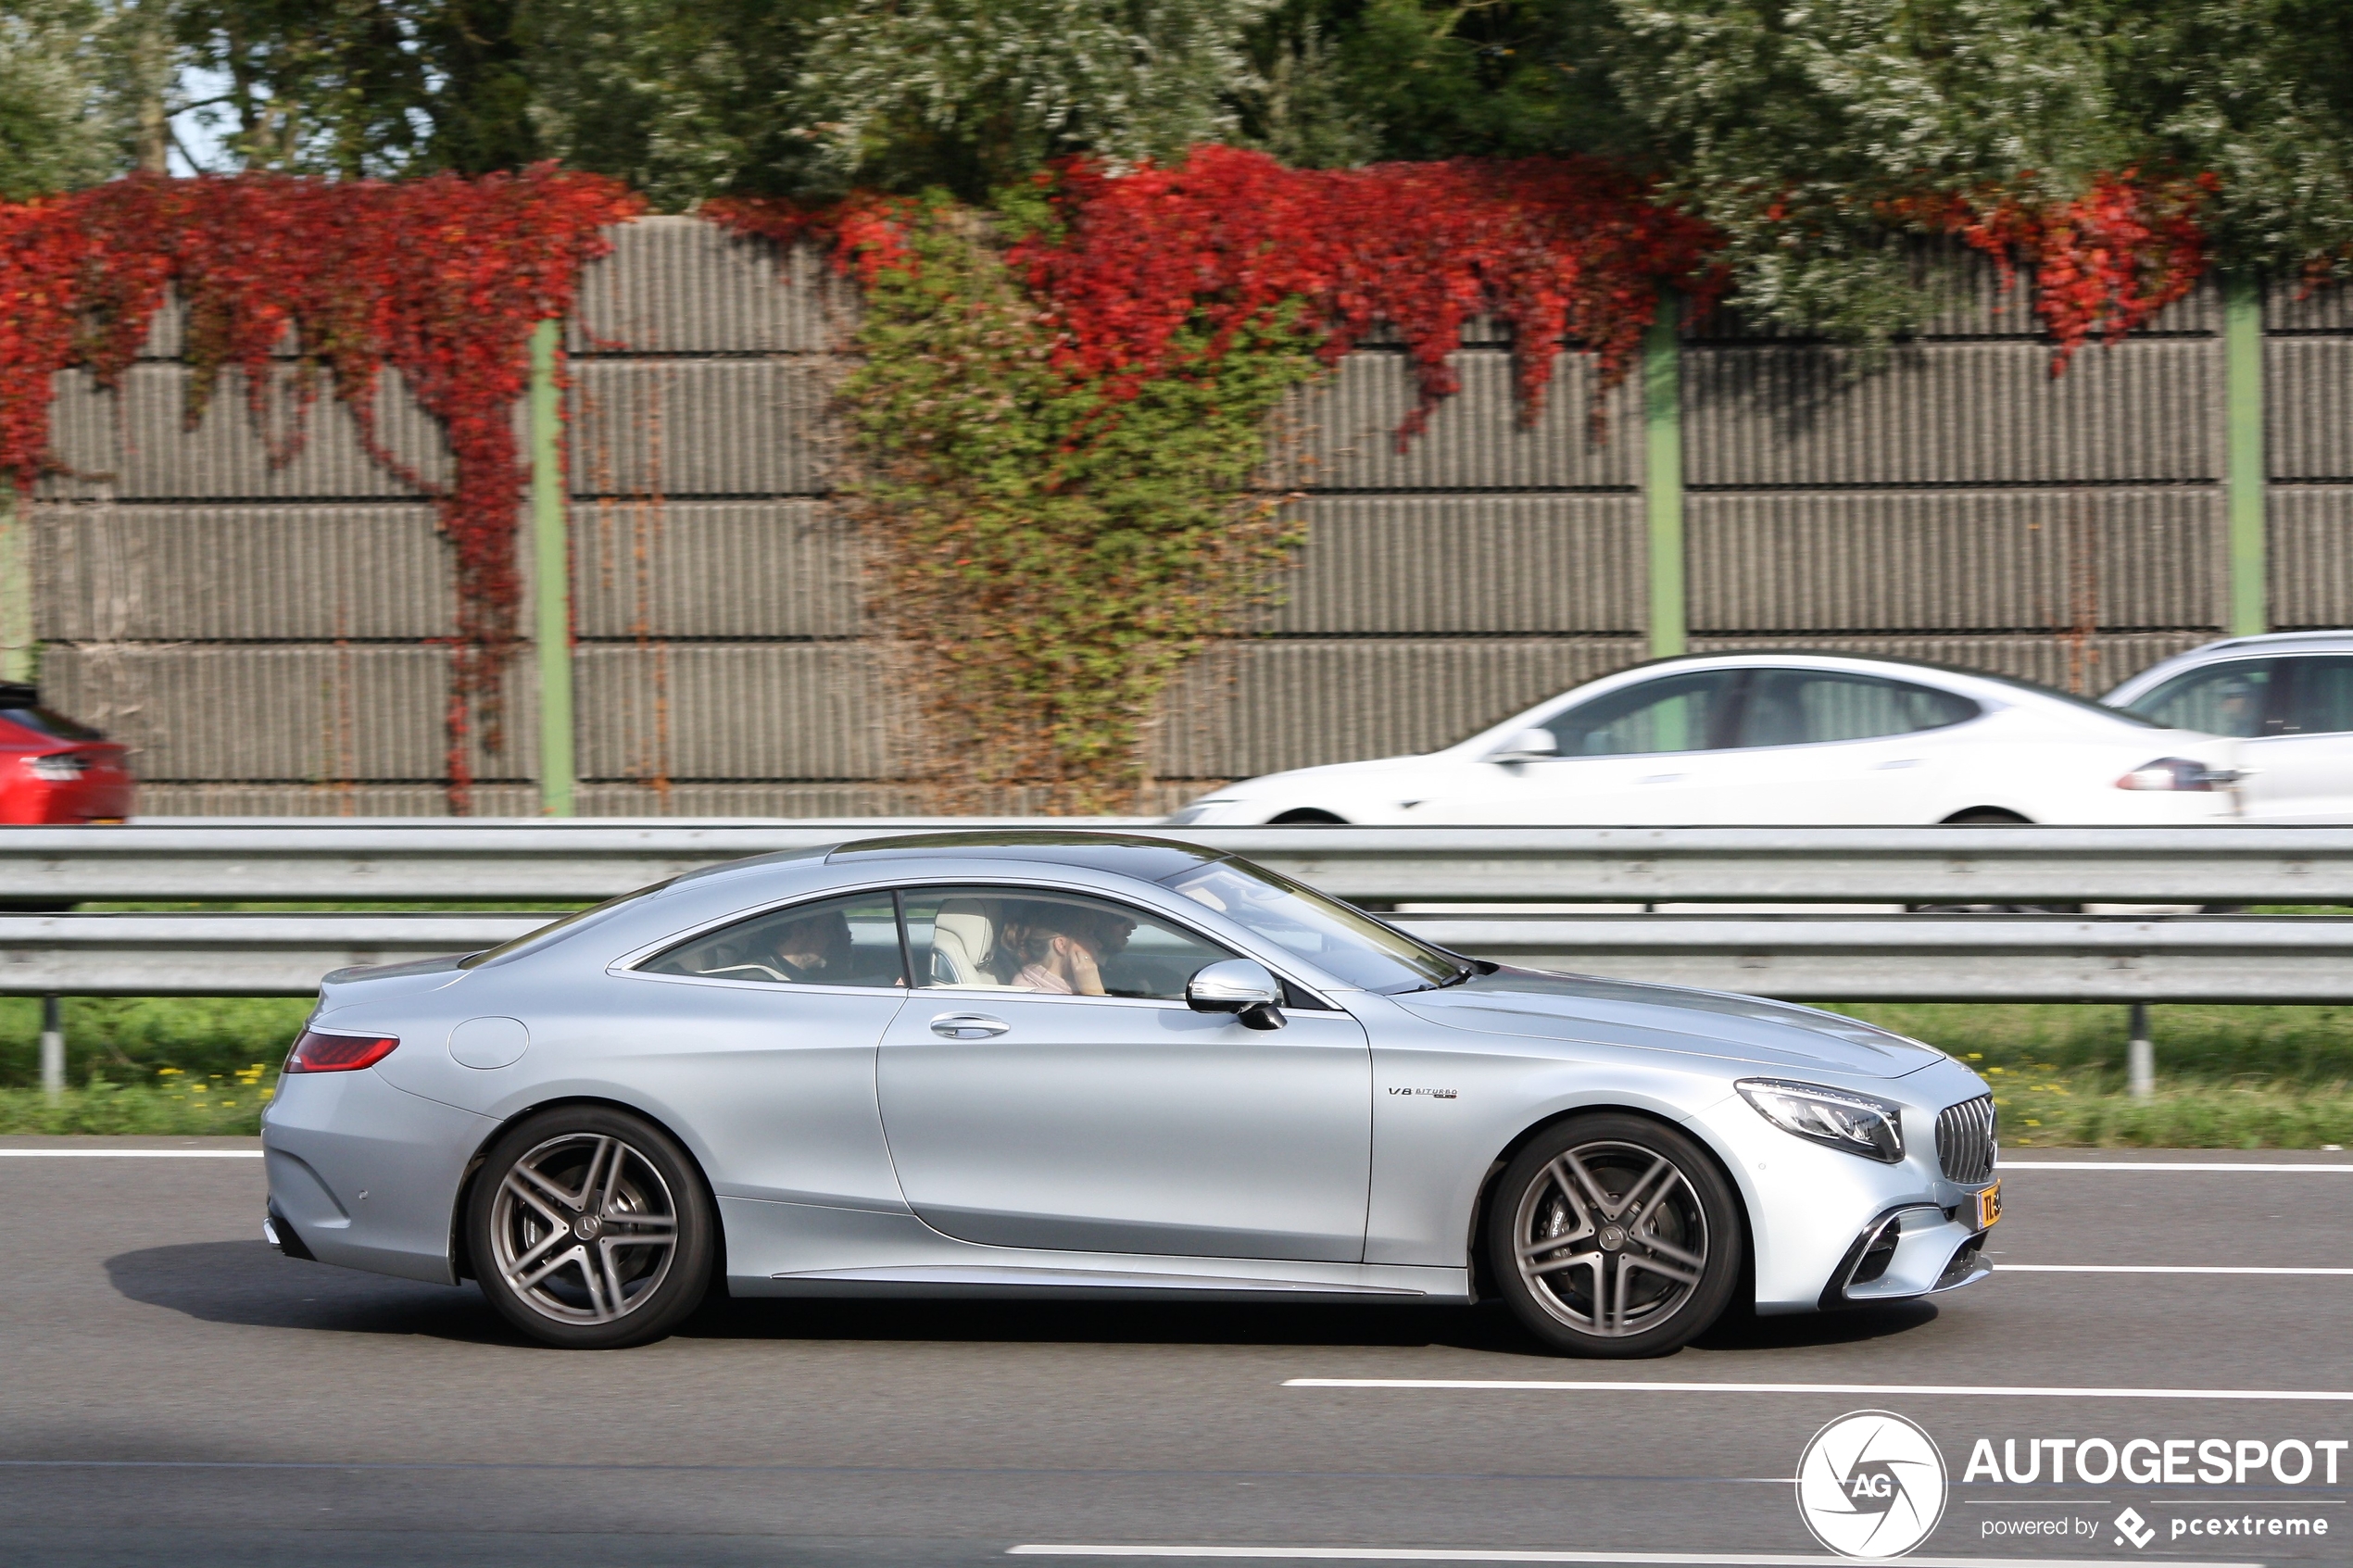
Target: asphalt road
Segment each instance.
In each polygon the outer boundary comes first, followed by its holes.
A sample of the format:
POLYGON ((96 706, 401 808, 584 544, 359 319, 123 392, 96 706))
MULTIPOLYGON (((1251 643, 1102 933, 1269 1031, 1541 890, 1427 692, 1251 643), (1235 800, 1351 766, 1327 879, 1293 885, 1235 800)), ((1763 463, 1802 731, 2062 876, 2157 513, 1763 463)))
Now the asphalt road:
MULTIPOLYGON (((2293 1486, 2257 1461, 2246 1482, 2199 1483, 2196 1439, 2262 1445, 2353 1439, 2353 1156, 2028 1154, 2005 1173, 2010 1211, 1992 1240, 2003 1273, 1936 1307, 1730 1325, 1672 1359, 1624 1365, 1542 1357, 1492 1309, 719 1302, 667 1343, 603 1356, 547 1351, 518 1341, 469 1288, 429 1287, 282 1259, 257 1238, 263 1173, 254 1159, 0 1157, 0 1562, 136 1565, 1000 1563, 1020 1546, 1318 1549, 1321 1560, 1492 1560, 1498 1552, 1592 1553, 1594 1562, 1755 1562, 1766 1553, 1819 1557, 1789 1484, 1809 1436, 1845 1412, 1880 1408, 1913 1418, 1933 1437, 1952 1478, 1943 1522, 1919 1554, 1966 1560, 2252 1562, 2353 1561, 2353 1449, 2293 1486), (2031 1439, 2185 1440, 2176 1484, 2009 1482, 1963 1474, 1980 1438, 2024 1464, 2031 1439), (2155 1160, 2197 1164, 2330 1162, 2322 1172, 2083 1170, 2047 1163, 2155 1160), (1298 1378, 1601 1383, 1604 1388, 1292 1386, 1298 1378), (2334 1393, 2335 1399, 2187 1397, 2165 1390, 2334 1393), (2327 1537, 2268 1535, 2271 1519, 2327 1522, 2327 1537), (2339 1269, 2331 1273, 2184 1273, 2181 1269, 2339 1269), (2145 1548, 2118 1533, 2129 1506, 2145 1548)), ((0 1139, 0 1149, 123 1147, 113 1140, 0 1139)), ((152 1148, 250 1148, 233 1140, 138 1140, 152 1148)))

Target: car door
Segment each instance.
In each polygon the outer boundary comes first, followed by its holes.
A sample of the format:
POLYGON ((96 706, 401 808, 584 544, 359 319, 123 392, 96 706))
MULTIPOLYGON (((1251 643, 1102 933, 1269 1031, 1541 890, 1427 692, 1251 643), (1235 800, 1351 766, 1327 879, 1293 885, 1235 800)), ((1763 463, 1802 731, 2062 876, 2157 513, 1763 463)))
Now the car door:
POLYGON ((1654 825, 1715 822, 1734 806, 1727 764, 1733 703, 1743 671, 1727 669, 1671 673, 1614 688, 1545 720, 1558 749, 1554 757, 1464 763, 1459 782, 1441 788, 1413 814, 1418 822, 1526 825, 1654 825))
POLYGON ((1837 669, 1768 666, 1749 671, 1729 768, 1738 786, 1739 822, 1764 824, 1878 825, 1930 821, 1940 767, 1950 759, 1953 737, 1937 734, 1982 715, 1980 705, 1965 696, 1919 684, 1837 669))
POLYGON ((1185 981, 1201 967, 1237 955, 1171 920, 1112 901, 1005 884, 910 890, 901 905, 917 989, 883 1040, 876 1085, 890 1151, 907 1203, 932 1228, 976 1244, 1066 1251, 1345 1261, 1362 1259, 1370 1167, 1371 1056, 1365 1029, 1345 1011, 1290 1007, 1281 1030, 1251 1030, 1231 1015, 1194 1012, 1182 1001, 1185 981), (1050 988, 1069 982, 1048 972, 1056 936, 1094 947, 1101 994, 1050 988))
POLYGON ((2280 823, 2341 823, 2353 822, 2353 657, 2339 655, 2299 655, 2280 657, 2276 712, 2259 735, 2241 746, 2242 765, 2249 771, 2244 792, 2250 820, 2280 823))

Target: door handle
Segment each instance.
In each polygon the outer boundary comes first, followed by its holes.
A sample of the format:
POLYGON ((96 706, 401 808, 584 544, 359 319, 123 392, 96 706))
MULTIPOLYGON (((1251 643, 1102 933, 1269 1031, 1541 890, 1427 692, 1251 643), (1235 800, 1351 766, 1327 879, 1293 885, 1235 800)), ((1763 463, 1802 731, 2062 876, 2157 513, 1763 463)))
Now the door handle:
POLYGON ((1886 760, 1875 765, 1876 771, 1882 771, 1906 769, 1921 765, 1927 759, 1919 758, 1905 759, 1886 760))
POLYGON ((1001 1020, 983 1015, 962 1013, 949 1013, 937 1016, 931 1021, 930 1027, 933 1033, 949 1039, 978 1039, 995 1036, 1008 1032, 1010 1025, 1001 1020))
POLYGON ((1646 776, 1638 781, 1642 784, 1658 784, 1681 781, 1689 777, 1689 773, 1680 772, 1670 772, 1646 776))

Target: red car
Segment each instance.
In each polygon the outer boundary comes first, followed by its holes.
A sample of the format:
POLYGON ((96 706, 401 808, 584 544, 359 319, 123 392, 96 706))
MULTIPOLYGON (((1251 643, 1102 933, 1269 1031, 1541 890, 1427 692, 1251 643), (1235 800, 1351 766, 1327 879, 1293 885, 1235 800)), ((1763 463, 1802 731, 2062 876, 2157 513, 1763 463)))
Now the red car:
POLYGON ((132 813, 135 785, 121 746, 107 742, 100 732, 40 705, 37 689, 26 684, 0 684, 0 824, 120 823, 132 813))

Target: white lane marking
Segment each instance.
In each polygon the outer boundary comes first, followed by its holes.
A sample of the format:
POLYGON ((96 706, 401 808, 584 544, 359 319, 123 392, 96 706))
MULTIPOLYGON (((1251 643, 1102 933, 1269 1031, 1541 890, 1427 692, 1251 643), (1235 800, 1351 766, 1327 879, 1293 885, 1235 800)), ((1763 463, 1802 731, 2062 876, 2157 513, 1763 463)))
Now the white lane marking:
POLYGON ((1841 1396, 2057 1398, 2353 1403, 2353 1391, 1968 1386, 1936 1386, 1786 1383, 1725 1383, 1409 1378, 1292 1378, 1282 1383, 1287 1387, 1498 1391, 1560 1391, 1609 1393, 1659 1393, 1836 1394, 1841 1396))
POLYGON ((2020 1161, 2001 1160, 1996 1170, 2076 1170, 2126 1172, 2314 1173, 2353 1173, 2353 1163, 2293 1163, 2038 1160, 2020 1161))
MULTIPOLYGON (((1909 1568, 2123 1568, 2147 1560, 1909 1556, 1897 1560, 1863 1560, 1825 1555, 1758 1553, 1559 1550, 1273 1546, 1020 1544, 1007 1549, 1008 1556, 1371 1562, 1700 1565, 1704 1568, 1810 1568, 1868 1561, 1893 1561, 1909 1568)), ((2263 1568, 2262 1564, 2168 1559, 2174 1568, 2263 1568)))
POLYGON ((2338 1267, 2208 1266, 2130 1265, 2092 1265, 1995 1263, 1996 1272, 2082 1273, 2352 1276, 2353 1268, 2338 1267))
POLYGON ((90 1148, 0 1148, 0 1158, 170 1158, 191 1159, 260 1159, 262 1150, 176 1149, 159 1148, 125 1149, 90 1148))

